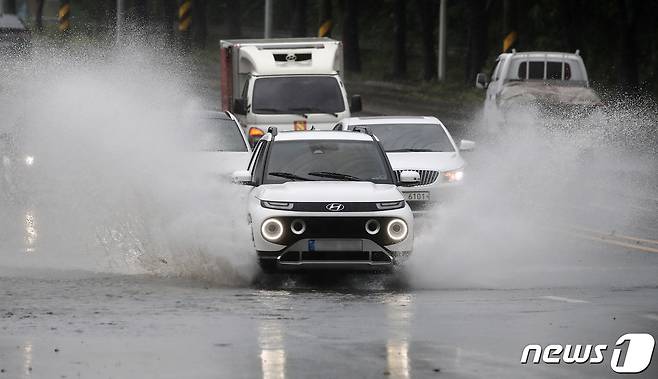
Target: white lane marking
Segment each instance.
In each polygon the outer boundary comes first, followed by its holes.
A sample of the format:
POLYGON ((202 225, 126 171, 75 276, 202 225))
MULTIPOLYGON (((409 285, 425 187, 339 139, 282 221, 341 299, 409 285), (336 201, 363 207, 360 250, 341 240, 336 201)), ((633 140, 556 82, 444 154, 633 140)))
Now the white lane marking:
POLYGON ((577 299, 555 296, 543 296, 542 298, 550 300, 559 301, 570 303, 590 303, 589 301, 577 299))
POLYGON ((658 315, 656 314, 644 314, 646 315, 642 315, 646 318, 651 320, 658 321, 658 315))

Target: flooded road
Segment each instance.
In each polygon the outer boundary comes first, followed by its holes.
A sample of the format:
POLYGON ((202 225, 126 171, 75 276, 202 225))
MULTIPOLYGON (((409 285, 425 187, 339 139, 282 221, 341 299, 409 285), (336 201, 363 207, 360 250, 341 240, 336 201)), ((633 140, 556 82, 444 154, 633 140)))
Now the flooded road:
MULTIPOLYGON (((632 331, 658 332, 658 310, 655 305, 658 288, 648 287, 495 289, 414 290, 387 277, 289 278, 270 279, 246 288, 217 288, 192 281, 141 276, 124 276, 60 271, 4 270, 0 280, 0 368, 8 378, 99 378, 116 377, 171 378, 259 377, 268 378, 305 377, 442 377, 461 378, 494 377, 607 377, 613 374, 608 365, 520 365, 519 360, 525 344, 572 343, 613 344, 620 335, 632 331)), ((652 266, 653 275, 658 273, 658 257, 637 263, 652 266)), ((656 377, 655 365, 640 377, 656 377)))

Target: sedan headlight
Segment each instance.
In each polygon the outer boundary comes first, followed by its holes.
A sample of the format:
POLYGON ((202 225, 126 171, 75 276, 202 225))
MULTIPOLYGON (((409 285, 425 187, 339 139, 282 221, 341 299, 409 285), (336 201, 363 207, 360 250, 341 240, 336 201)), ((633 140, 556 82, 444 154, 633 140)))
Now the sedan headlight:
POLYGON ((401 219, 394 219, 388 222, 387 231, 388 235, 392 240, 397 241, 402 241, 407 237, 408 229, 407 225, 405 221, 401 219))
POLYGON ((270 242, 274 242, 280 239, 283 235, 284 230, 282 222, 275 218, 271 218, 264 221, 261 226, 261 233, 264 238, 270 242))
POLYGON ((458 182, 462 180, 464 176, 464 174, 463 169, 458 169, 456 170, 451 170, 443 172, 443 176, 446 178, 447 182, 458 182))

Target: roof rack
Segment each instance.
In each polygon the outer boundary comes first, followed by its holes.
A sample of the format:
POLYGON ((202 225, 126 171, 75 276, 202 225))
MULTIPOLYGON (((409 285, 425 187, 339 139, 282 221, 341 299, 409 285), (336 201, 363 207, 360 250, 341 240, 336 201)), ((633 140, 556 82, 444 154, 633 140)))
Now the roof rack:
POLYGON ((372 136, 373 134, 371 129, 365 126, 356 126, 351 130, 354 132, 364 133, 368 135, 372 136))

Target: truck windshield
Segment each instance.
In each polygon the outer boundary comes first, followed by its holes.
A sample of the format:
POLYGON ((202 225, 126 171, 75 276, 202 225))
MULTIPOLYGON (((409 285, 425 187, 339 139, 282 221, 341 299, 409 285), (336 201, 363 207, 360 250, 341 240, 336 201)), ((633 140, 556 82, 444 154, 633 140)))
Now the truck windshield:
MULTIPOLYGON (((377 136, 386 152, 454 152, 455 150, 453 145, 445 131, 440 126, 431 124, 372 124, 365 127, 372 129, 373 134, 377 136)), ((354 125, 349 128, 353 129, 354 125)))
POLYGON ((291 181, 367 181, 382 184, 394 184, 383 154, 374 141, 323 140, 298 140, 296 141, 279 141, 272 144, 265 170, 264 184, 273 184, 291 181))
POLYGON ((329 113, 339 113, 345 110, 343 98, 338 82, 334 77, 324 76, 296 76, 292 77, 279 77, 257 78, 254 84, 252 107, 252 111, 257 114, 329 113))

